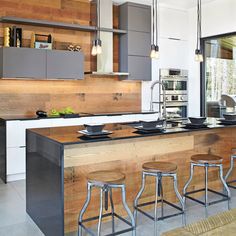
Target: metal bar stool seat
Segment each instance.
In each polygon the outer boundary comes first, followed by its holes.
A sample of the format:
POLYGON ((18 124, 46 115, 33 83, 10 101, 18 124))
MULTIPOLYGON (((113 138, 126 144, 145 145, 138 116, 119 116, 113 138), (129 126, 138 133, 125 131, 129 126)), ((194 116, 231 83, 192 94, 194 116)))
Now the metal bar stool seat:
POLYGON ((225 177, 225 181, 227 181, 227 183, 227 185, 231 188, 236 189, 236 186, 231 184, 236 182, 236 180, 234 180, 228 181, 227 180, 231 174, 234 168, 234 161, 236 158, 236 149, 232 149, 232 153, 230 161, 230 168, 227 173, 225 177))
POLYGON ((184 200, 184 205, 185 203, 187 198, 200 204, 205 206, 206 207, 210 205, 216 204, 223 201, 228 201, 228 208, 229 206, 229 201, 231 197, 230 191, 223 177, 223 163, 222 165, 223 158, 219 156, 208 154, 196 154, 198 155, 194 155, 191 157, 190 168, 190 175, 189 179, 186 183, 183 190, 184 200), (218 167, 219 171, 220 179, 223 185, 226 190, 227 194, 222 193, 208 188, 208 168, 210 167, 218 167), (187 189, 191 182, 193 177, 194 171, 194 167, 196 166, 205 168, 205 186, 204 188, 188 192, 187 193, 187 189), (223 198, 214 201, 208 202, 208 191, 214 193, 214 194, 222 196, 223 198), (202 201, 191 196, 189 195, 196 193, 201 192, 205 191, 205 201, 202 201))
POLYGON ((132 235, 135 236, 135 223, 134 218, 126 202, 126 191, 124 182, 125 176, 123 173, 115 171, 95 171, 97 172, 92 172, 88 174, 87 179, 87 197, 83 207, 80 213, 78 221, 78 236, 82 236, 83 229, 90 235, 94 236, 96 235, 101 236, 101 228, 102 218, 110 216, 112 217, 112 234, 106 234, 110 236, 113 235, 119 235, 128 232, 132 231, 132 235), (100 188, 100 205, 99 216, 91 217, 92 218, 83 219, 83 216, 89 204, 91 197, 91 191, 93 187, 100 188), (119 215, 114 211, 114 206, 112 196, 112 189, 116 188, 121 189, 122 197, 122 202, 125 209, 127 213, 130 218, 130 222, 119 215), (115 217, 126 223, 129 227, 123 230, 115 232, 115 217), (90 229, 85 226, 84 223, 88 222, 98 220, 97 235, 90 229), (108 195, 109 195, 111 207, 111 212, 103 214, 103 207, 108 212, 108 195), (103 206, 103 198, 105 202, 103 206))
POLYGON ((177 179, 177 165, 173 163, 169 162, 148 162, 143 164, 142 169, 143 169, 142 174, 142 182, 141 187, 135 199, 134 204, 134 217, 136 221, 137 219, 137 213, 139 212, 141 213, 150 219, 154 221, 154 232, 156 236, 157 230, 157 221, 161 220, 182 214, 184 217, 184 207, 183 200, 178 190, 177 179), (163 198, 163 193, 162 178, 165 177, 172 177, 173 179, 174 184, 174 188, 176 195, 179 200, 181 207, 178 206, 168 201, 163 198), (147 202, 139 204, 138 203, 139 200, 145 188, 146 178, 148 176, 156 177, 155 178, 156 182, 155 187, 155 201, 147 202), (178 212, 174 214, 164 215, 164 206, 163 208, 164 203, 176 209, 178 212), (154 217, 146 212, 142 209, 141 208, 148 205, 151 205, 154 204, 154 217), (161 215, 159 218, 157 215, 157 206, 161 201, 161 215), (160 197, 160 199, 157 198, 160 197))

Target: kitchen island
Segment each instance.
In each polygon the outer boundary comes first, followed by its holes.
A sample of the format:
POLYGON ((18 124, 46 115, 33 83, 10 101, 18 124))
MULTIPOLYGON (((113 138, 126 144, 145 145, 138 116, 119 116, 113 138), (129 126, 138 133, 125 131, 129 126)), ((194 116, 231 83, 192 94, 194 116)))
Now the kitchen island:
MULTIPOLYGON (((147 161, 170 161, 175 162, 178 166, 178 172, 179 190, 182 192, 183 187, 189 176, 189 163, 191 155, 198 153, 210 153, 222 156, 224 159, 224 169, 228 169, 231 149, 236 142, 236 126, 225 126, 217 124, 216 120, 212 119, 209 128, 195 130, 191 130, 180 127, 167 128, 163 133, 139 133, 137 130, 130 126, 118 124, 107 124, 105 129, 114 132, 107 137, 92 139, 85 137, 77 131, 85 129, 83 126, 76 126, 27 130, 26 179, 26 202, 27 212, 39 227, 45 235, 61 236, 71 232, 77 231, 77 220, 78 216, 86 197, 86 176, 89 172, 97 170, 118 170, 126 174, 127 198, 128 204, 132 208, 133 201, 140 187, 142 164, 147 161)), ((94 216, 98 214, 99 202, 99 192, 95 189, 92 193, 92 197, 91 202, 85 217, 94 216)), ((165 197, 168 201, 176 202, 177 200, 174 193, 172 183, 166 178, 163 182, 165 197)), ((194 178, 189 190, 201 187, 204 182, 204 177, 203 170, 196 169, 194 178)), ((219 189, 221 186, 218 180, 218 170, 212 169, 209 174, 209 184, 212 188, 219 189)), ((154 181, 151 179, 147 181, 146 193, 143 196, 142 200, 146 201, 152 199, 154 195, 154 181)), ((120 192, 114 191, 114 200, 116 212, 125 215, 120 199, 120 192)))

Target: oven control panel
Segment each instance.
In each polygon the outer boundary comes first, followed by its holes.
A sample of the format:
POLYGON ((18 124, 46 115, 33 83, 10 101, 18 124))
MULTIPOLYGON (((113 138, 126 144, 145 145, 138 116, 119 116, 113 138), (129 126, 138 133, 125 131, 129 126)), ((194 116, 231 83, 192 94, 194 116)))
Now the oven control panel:
MULTIPOLYGON (((166 95, 166 102, 187 102, 188 100, 188 95, 184 94, 180 95, 166 95)), ((163 99, 163 96, 161 96, 161 99, 163 99)), ((160 101, 163 102, 163 101, 164 100, 160 101)))

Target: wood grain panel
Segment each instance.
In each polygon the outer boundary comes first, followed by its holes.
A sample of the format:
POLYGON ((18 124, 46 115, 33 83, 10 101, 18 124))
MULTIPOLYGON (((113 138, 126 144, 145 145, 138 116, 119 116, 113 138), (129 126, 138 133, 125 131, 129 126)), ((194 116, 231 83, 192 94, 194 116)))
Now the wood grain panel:
POLYGON ((191 150, 193 149, 193 137, 189 136, 187 137, 183 137, 164 139, 155 138, 153 137, 149 139, 145 138, 143 140, 133 141, 132 142, 129 140, 125 142, 114 142, 107 144, 107 142, 103 143, 99 143, 99 145, 90 145, 88 144, 84 145, 80 145, 66 146, 64 154, 64 168, 73 167, 93 164, 94 163, 101 163, 106 162, 108 156, 110 161, 124 161, 128 159, 136 159, 136 161, 144 156, 153 156, 171 152, 171 153, 175 152, 191 150), (153 146, 155 148, 149 148, 153 146))
MULTIPOLYGON (((98 78, 88 76, 82 81, 44 81, 0 80, 0 115, 34 115, 36 109, 42 109, 48 111, 53 108, 60 109, 69 105, 78 112, 109 112, 132 111, 141 111, 141 82, 136 82, 128 83, 123 81, 119 81, 117 77, 107 78, 98 78), (123 95, 117 99, 118 93, 123 95)), ((13 16, 27 18, 58 21, 60 22, 75 23, 86 25, 92 25, 92 19, 94 19, 94 11, 90 4, 89 0, 53 0, 49 1, 43 0, 1 0, 0 16, 13 16)), ((53 49, 65 50, 69 44, 80 45, 85 55, 85 71, 91 71, 96 70, 96 57, 90 56, 91 48, 91 42, 94 36, 93 33, 51 28, 26 25, 17 25, 23 29, 23 47, 30 47, 30 41, 32 32, 40 34, 52 34, 53 38, 53 49)), ((113 40, 114 44, 113 61, 114 59, 114 70, 118 72, 119 62, 119 36, 115 35, 113 40)), ((113 6, 113 23, 115 28, 118 28, 119 16, 119 7, 113 6)), ((3 27, 13 25, 5 23, 0 23, 0 45, 3 45, 3 27)))
MULTIPOLYGON (((132 209, 134 199, 138 191, 141 184, 141 172, 143 163, 149 161, 170 161, 176 163, 178 167, 178 186, 181 194, 184 185, 189 178, 190 164, 190 157, 195 154, 210 152, 223 157, 224 173, 229 167, 229 163, 231 148, 235 145, 236 137, 236 128, 230 129, 213 129, 205 131, 177 134, 165 136, 148 138, 142 138, 135 140, 111 141, 97 144, 95 143, 71 146, 66 147, 65 152, 65 165, 68 167, 64 169, 64 182, 65 190, 64 194, 65 200, 65 228, 66 232, 77 231, 77 218, 83 203, 84 203, 86 194, 86 175, 90 172, 100 170, 113 170, 120 171, 126 174, 127 199, 129 207, 132 209)), ((97 189, 93 189, 91 203, 85 216, 86 217, 98 215, 99 203, 99 193, 97 189)), ((192 183, 188 189, 191 190, 202 188, 204 184, 204 172, 203 168, 195 168, 194 177, 192 183)), ((163 182, 165 198, 173 203, 177 201, 173 188, 173 181, 169 178, 164 178, 163 182)), ((140 202, 148 201, 154 199, 155 184, 153 177, 148 177, 145 191, 140 202)), ((210 168, 209 173, 209 187, 218 190, 223 190, 219 179, 218 170, 215 168, 210 168)), ((121 214, 126 215, 121 203, 120 190, 113 193, 116 211, 121 214)), ((235 171, 230 178, 236 178, 235 171)), ((202 193, 198 193, 195 197, 199 197, 202 193)))

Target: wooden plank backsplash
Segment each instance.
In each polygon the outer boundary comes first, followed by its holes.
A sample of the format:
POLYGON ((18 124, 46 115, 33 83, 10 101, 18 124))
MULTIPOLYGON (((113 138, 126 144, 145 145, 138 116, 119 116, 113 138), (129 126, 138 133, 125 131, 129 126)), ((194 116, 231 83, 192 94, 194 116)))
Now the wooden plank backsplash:
MULTIPOLYGON (((53 108, 60 109, 64 107, 70 106, 78 112, 108 112, 131 111, 139 111, 141 108, 141 82, 133 82, 119 81, 117 77, 104 78, 100 77, 98 78, 87 76, 81 81, 50 81, 28 80, 0 80, 0 115, 33 115, 37 109, 42 109, 48 111, 53 108)), ((0 16, 13 16, 25 18, 48 20, 71 23, 78 23, 84 25, 92 25, 93 13, 90 6, 89 0, 20 0, 0 0, 0 16)), ((81 46, 85 56, 85 71, 91 71, 96 69, 96 58, 91 56, 91 40, 94 38, 93 33, 43 27, 39 27, 27 25, 16 25, 23 28, 23 47, 30 47, 31 33, 52 34, 54 42, 53 49, 66 49, 69 44, 77 44, 81 46)), ((114 71, 118 71, 119 49, 119 37, 114 35, 114 71)), ((118 7, 114 7, 114 17, 113 21, 114 27, 118 28, 118 7)), ((5 23, 0 25, 0 45, 3 45, 3 27, 13 25, 5 23)))

